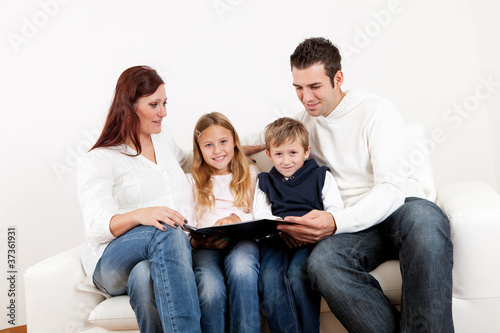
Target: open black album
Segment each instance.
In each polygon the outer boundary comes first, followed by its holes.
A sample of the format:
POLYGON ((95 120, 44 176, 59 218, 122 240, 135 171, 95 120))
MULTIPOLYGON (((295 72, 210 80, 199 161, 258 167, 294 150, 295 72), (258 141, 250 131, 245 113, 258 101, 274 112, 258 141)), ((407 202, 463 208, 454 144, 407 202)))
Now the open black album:
POLYGON ((214 236, 227 237, 233 239, 250 239, 259 240, 279 233, 276 227, 279 223, 283 223, 283 221, 279 221, 267 219, 262 219, 258 220, 254 220, 237 223, 218 226, 204 227, 199 228, 194 226, 185 224, 184 227, 192 233, 198 233, 207 236, 214 236))

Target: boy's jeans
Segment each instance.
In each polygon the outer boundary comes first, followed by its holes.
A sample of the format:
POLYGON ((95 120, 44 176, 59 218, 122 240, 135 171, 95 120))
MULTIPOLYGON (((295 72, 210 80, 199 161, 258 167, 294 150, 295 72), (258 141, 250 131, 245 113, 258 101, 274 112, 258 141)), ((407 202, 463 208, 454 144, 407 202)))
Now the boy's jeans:
POLYGON ((259 278, 259 289, 262 296, 263 307, 269 327, 271 332, 291 332, 298 333, 302 332, 312 333, 319 332, 320 297, 318 292, 311 289, 310 282, 307 273, 307 259, 315 244, 290 249, 279 236, 261 242, 261 272, 259 278))

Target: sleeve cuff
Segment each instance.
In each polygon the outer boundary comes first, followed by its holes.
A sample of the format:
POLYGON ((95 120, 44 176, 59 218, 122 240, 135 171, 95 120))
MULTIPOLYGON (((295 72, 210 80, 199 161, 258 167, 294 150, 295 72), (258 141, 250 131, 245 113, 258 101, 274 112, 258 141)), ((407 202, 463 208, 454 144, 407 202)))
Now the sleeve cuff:
POLYGON ((344 210, 333 212, 329 212, 333 215, 337 228, 335 234, 347 233, 354 232, 356 231, 354 219, 353 219, 351 214, 345 209, 344 210))

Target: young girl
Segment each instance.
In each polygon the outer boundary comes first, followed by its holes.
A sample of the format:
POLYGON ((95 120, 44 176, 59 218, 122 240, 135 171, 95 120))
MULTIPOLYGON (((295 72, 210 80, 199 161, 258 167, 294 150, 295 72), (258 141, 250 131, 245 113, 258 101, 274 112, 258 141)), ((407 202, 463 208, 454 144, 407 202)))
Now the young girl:
MULTIPOLYGON (((193 143, 194 158, 192 174, 188 174, 188 180, 192 187, 191 211, 187 216, 189 222, 200 227, 236 223, 253 219, 252 205, 257 176, 259 172, 257 167, 249 164, 248 159, 242 151, 238 136, 230 121, 222 114, 214 112, 202 116, 198 121, 194 130, 193 143)), ((238 241, 213 236, 205 238, 197 237, 193 234, 191 240, 193 251, 193 264, 200 302, 202 331, 206 333, 211 332, 261 332, 260 321, 260 309, 258 291, 259 251, 256 242, 244 240, 238 241), (228 309, 229 320, 227 320, 226 309, 228 309)))

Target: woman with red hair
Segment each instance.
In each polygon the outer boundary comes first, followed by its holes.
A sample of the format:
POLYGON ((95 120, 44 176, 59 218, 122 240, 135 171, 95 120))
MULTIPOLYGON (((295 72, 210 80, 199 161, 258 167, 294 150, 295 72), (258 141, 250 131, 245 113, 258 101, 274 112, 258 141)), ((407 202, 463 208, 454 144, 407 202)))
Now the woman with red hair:
POLYGON ((189 186, 181 166, 187 166, 190 161, 190 154, 183 152, 176 144, 167 128, 161 126, 166 113, 166 94, 163 80, 151 67, 135 66, 124 71, 117 82, 115 93, 102 133, 94 146, 81 160, 78 167, 78 193, 84 217, 86 240, 82 255, 84 269, 98 289, 111 296, 128 294, 137 318, 141 332, 200 332, 200 313, 195 278, 192 268, 191 249, 187 235, 179 226, 184 224, 185 219, 180 213, 189 186))

